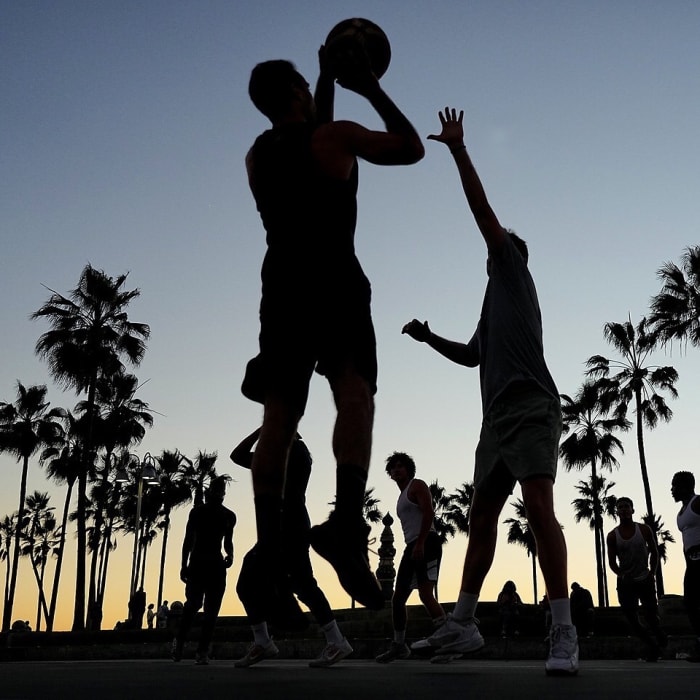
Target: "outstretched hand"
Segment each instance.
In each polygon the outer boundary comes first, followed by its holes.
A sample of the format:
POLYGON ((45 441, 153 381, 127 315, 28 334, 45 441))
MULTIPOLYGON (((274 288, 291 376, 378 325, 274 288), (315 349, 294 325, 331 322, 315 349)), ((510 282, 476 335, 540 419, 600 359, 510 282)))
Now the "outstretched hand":
POLYGON ((461 109, 458 115, 455 108, 446 107, 444 111, 438 112, 438 114, 442 128, 441 133, 428 135, 426 139, 435 140, 445 144, 452 150, 463 145, 464 134, 462 125, 464 112, 461 109))
POLYGON ((412 338, 420 342, 425 342, 431 337, 431 331, 427 321, 421 322, 416 319, 414 319, 403 325, 402 334, 407 334, 412 338))

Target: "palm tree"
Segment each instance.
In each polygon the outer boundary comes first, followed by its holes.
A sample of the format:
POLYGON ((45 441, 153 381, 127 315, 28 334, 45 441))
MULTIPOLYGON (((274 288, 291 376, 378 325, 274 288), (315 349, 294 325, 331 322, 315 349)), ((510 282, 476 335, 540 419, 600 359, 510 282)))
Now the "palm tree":
POLYGON ((25 388, 23 384, 17 381, 17 400, 13 403, 0 402, 0 452, 12 453, 22 465, 17 521, 14 536, 10 581, 3 613, 2 630, 6 631, 10 629, 17 578, 20 550, 20 542, 25 514, 25 503, 29 462, 30 458, 43 447, 58 444, 63 434, 63 429, 59 421, 65 414, 62 408, 49 409, 50 404, 46 401, 47 389, 46 385, 38 385, 25 388))
POLYGON ((22 555, 29 558, 38 588, 37 616, 35 630, 40 632, 42 611, 46 621, 48 621, 49 611, 44 590, 45 569, 50 554, 57 551, 60 541, 60 534, 56 529, 56 519, 53 513, 54 508, 49 506, 49 495, 45 492, 34 491, 26 497, 27 524, 22 535, 22 555))
POLYGON ((528 523, 525 505, 520 498, 510 503, 515 511, 515 517, 507 518, 503 523, 508 526, 507 543, 514 544, 524 547, 531 560, 534 601, 535 605, 539 602, 537 583, 537 554, 536 541, 528 523))
POLYGON ((618 412, 625 416, 631 403, 636 415, 637 440, 647 509, 650 514, 653 510, 644 446, 644 426, 654 429, 660 419, 669 422, 673 415, 664 398, 657 391, 667 391, 673 399, 679 396, 674 386, 679 376, 673 367, 647 364, 648 355, 656 348, 657 336, 650 329, 648 322, 643 318, 635 329, 630 320, 625 323, 606 323, 604 331, 606 339, 621 355, 622 359, 611 361, 601 356, 592 356, 587 362, 589 376, 611 378, 611 395, 610 399, 618 412))
POLYGON ((656 572, 656 580, 657 594, 659 597, 664 595, 664 583, 661 562, 666 563, 668 554, 667 547, 667 543, 674 543, 675 539, 670 531, 666 529, 663 522, 659 516, 647 514, 643 516, 642 520, 651 530, 655 538, 659 555, 659 565, 656 572))
MULTIPOLYGON (((113 535, 115 529, 119 529, 122 512, 122 499, 123 493, 121 489, 113 485, 110 477, 108 484, 107 496, 102 499, 100 504, 102 509, 103 531, 99 547, 99 557, 98 566, 96 607, 100 612, 103 608, 110 554, 117 547, 117 540, 113 535)), ((128 471, 134 457, 126 450, 122 450, 110 459, 111 471, 116 472, 121 470, 128 471)))
POLYGON ((184 473, 185 461, 183 456, 178 450, 172 451, 164 450, 156 459, 159 465, 158 471, 160 484, 159 492, 161 497, 161 520, 157 526, 163 533, 161 548, 157 603, 157 607, 160 607, 162 602, 166 556, 170 526, 170 517, 173 509, 190 502, 192 495, 184 473))
MULTIPOLYGON (((597 382, 586 381, 579 389, 574 398, 562 394, 562 405, 563 434, 568 436, 560 445, 559 453, 567 470, 575 469, 580 470, 590 466, 590 474, 593 481, 597 478, 599 468, 611 471, 613 467, 618 468, 619 464, 613 453, 617 450, 624 452, 622 444, 612 431, 629 429, 630 423, 623 414, 615 413, 610 418, 611 381, 604 379, 597 382)), ((595 527, 594 533, 599 605, 603 607, 605 598, 605 563, 602 556, 603 544, 602 521, 600 517, 601 506, 594 493, 595 527)))
POLYGON ((469 521, 474 491, 474 486, 473 482, 465 482, 449 496, 450 502, 449 506, 446 510, 444 516, 445 520, 452 524, 458 532, 469 535, 469 521))
MULTIPOLYGON (((97 382, 96 397, 96 413, 94 427, 94 445, 105 449, 100 479, 101 488, 93 491, 91 495, 106 507, 111 489, 110 477, 114 474, 111 468, 112 455, 117 448, 127 449, 140 443, 145 435, 146 429, 153 424, 153 416, 148 410, 148 404, 134 396, 139 387, 137 376, 121 371, 110 377, 100 377, 97 382)), ((102 538, 105 534, 103 508, 97 508, 94 513, 95 521, 91 531, 94 541, 88 542, 88 548, 91 552, 88 585, 88 605, 87 626, 91 629, 96 628, 101 617, 100 608, 97 603, 98 573, 98 561, 101 550, 102 538), (93 611, 97 613, 94 621, 91 616, 93 611)), ((75 408, 86 416, 88 409, 87 402, 82 402, 75 408)))
POLYGON ((64 419, 64 439, 59 445, 46 448, 41 454, 40 461, 45 467, 49 478, 59 484, 65 484, 67 488, 64 502, 60 529, 60 540, 56 554, 57 558, 46 625, 47 631, 52 631, 58 597, 60 578, 65 547, 68 519, 74 486, 80 471, 80 458, 78 433, 75 417, 67 410, 64 419))
POLYGON ((690 342, 695 347, 700 346, 700 246, 693 246, 685 249, 681 259, 681 267, 668 261, 656 272, 662 283, 661 291, 650 302, 651 311, 649 322, 654 334, 663 345, 677 340, 682 343, 690 342))
MULTIPOLYGON (((615 482, 609 482, 601 475, 591 476, 588 480, 580 480, 575 487, 582 497, 573 500, 575 523, 588 522, 590 529, 595 532, 603 532, 603 514, 615 518, 616 497, 610 494, 610 490, 615 486, 615 482)), ((607 608, 609 601, 606 561, 606 538, 602 537, 600 543, 601 550, 600 555, 603 562, 603 580, 604 596, 603 603, 607 608)))
POLYGON ((434 514, 434 522, 435 530, 442 545, 444 545, 447 541, 449 537, 453 537, 456 533, 456 527, 449 516, 453 513, 452 495, 446 493, 446 490, 436 480, 429 484, 429 488, 433 502, 434 514))
POLYGON ((96 415, 96 393, 99 378, 112 376, 123 369, 122 358, 137 366, 143 358, 150 330, 147 324, 129 322, 126 310, 130 302, 141 294, 139 290, 123 290, 127 274, 112 278, 88 264, 82 271, 77 287, 66 297, 52 290, 49 300, 31 315, 31 319, 46 319, 51 326, 50 330, 41 335, 36 345, 36 354, 47 360, 51 376, 62 385, 88 397, 86 405, 87 427, 82 452, 82 468, 78 478, 76 585, 73 624, 73 630, 82 630, 85 626, 86 530, 85 514, 88 472, 94 460, 93 428, 96 415))
POLYGON ((17 520, 17 512, 6 516, 0 521, 0 561, 5 561, 6 565, 5 570, 5 579, 3 608, 7 608, 10 586, 10 582, 12 551, 12 545, 15 535, 17 520))
POLYGON ((210 453, 199 451, 194 462, 183 456, 185 464, 183 468, 183 474, 192 492, 194 505, 197 506, 204 503, 204 494, 209 484, 217 475, 215 464, 218 457, 216 452, 210 453))
POLYGON ((374 488, 370 488, 365 491, 363 499, 362 511, 363 517, 368 524, 375 524, 381 522, 383 514, 379 507, 380 500, 373 496, 374 488))
POLYGON ((644 426, 651 430, 658 425, 659 420, 670 421, 673 414, 660 392, 666 391, 673 398, 677 398, 678 393, 674 386, 679 376, 673 367, 648 364, 648 359, 656 344, 656 337, 649 329, 646 319, 642 318, 635 329, 630 319, 624 323, 606 323, 604 329, 605 338, 622 357, 618 360, 610 360, 597 354, 587 360, 587 375, 596 378, 603 378, 613 380, 607 385, 610 392, 609 399, 619 415, 625 416, 631 404, 635 413, 637 442, 647 514, 654 513, 644 445, 644 426))

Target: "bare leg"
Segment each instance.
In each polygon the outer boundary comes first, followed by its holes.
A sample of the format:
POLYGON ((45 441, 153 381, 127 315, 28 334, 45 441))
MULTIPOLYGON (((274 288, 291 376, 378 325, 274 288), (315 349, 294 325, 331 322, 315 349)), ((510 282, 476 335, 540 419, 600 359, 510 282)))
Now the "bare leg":
POLYGON ((470 512, 470 531, 464 565, 462 580, 461 591, 466 593, 478 595, 493 561, 497 539, 497 530, 500 514, 510 493, 506 491, 500 493, 484 492, 475 489, 470 512))
POLYGON ((406 605, 410 591, 396 590, 394 593, 392 600, 392 622, 394 630, 401 632, 405 632, 407 623, 407 614, 406 605))
POLYGON ((374 400, 366 380, 350 368, 346 368, 337 375, 333 377, 330 382, 337 410, 337 414, 332 443, 337 465, 353 465, 367 471, 369 467, 372 439, 372 431, 374 415, 374 400))
POLYGON ((553 481, 545 477, 528 479, 522 483, 523 502, 528 516, 528 522, 536 541, 538 558, 550 601, 568 597, 567 560, 567 551, 565 539, 560 525, 556 519, 553 507, 553 481))
POLYGON ((426 581, 418 586, 419 595, 422 603, 425 607, 433 620, 444 617, 445 615, 443 608, 437 600, 434 594, 435 588, 435 583, 432 581, 426 581))
POLYGON ((278 397, 269 397, 265 402, 263 422, 251 467, 254 493, 256 497, 266 495, 282 499, 287 458, 290 446, 295 435, 300 415, 289 406, 288 402, 278 397))

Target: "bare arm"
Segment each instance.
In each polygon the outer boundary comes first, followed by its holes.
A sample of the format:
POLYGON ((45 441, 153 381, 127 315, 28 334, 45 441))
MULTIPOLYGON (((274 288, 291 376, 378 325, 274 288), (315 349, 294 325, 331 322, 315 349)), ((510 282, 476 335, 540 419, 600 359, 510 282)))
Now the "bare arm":
POLYGON ((332 71, 326 56, 325 46, 321 45, 318 54, 320 71, 314 94, 314 100, 316 107, 316 120, 319 125, 333 121, 334 111, 335 82, 332 71))
POLYGON ((423 548, 428 535, 433 525, 434 519, 434 509, 431 494, 429 488, 425 482, 418 479, 414 479, 410 488, 409 499, 418 505, 422 515, 420 531, 418 538, 414 547, 414 558, 423 558, 424 552, 423 548))
POLYGON ((230 455, 232 461, 242 467, 250 469, 254 452, 253 453, 253 448, 258 439, 261 429, 260 427, 244 438, 233 450, 230 455))
POLYGON ((315 133, 313 142, 315 157, 324 171, 330 176, 347 179, 357 157, 379 165, 405 165, 417 162, 424 156, 424 147, 414 127, 384 91, 367 64, 338 80, 342 86, 366 98, 385 123, 386 131, 372 131, 352 121, 337 121, 323 124, 315 133))
POLYGON ((615 574, 619 576, 621 575, 621 571, 618 565, 617 558, 617 541, 613 530, 607 535, 607 539, 608 561, 610 568, 615 574))
POLYGON ((458 169, 463 189, 476 223, 485 241, 490 252, 499 253, 505 238, 505 232, 489 203, 485 191, 465 146, 462 122, 463 118, 463 110, 457 115, 455 108, 446 107, 444 111, 438 113, 442 128, 441 133, 429 135, 428 139, 438 141, 445 144, 449 149, 453 156, 458 169))
POLYGON ((180 577, 183 582, 187 582, 188 574, 187 568, 188 568, 189 557, 194 546, 195 538, 194 528, 190 518, 187 523, 181 554, 181 564, 180 577))
POLYGON ((655 539, 651 530, 647 525, 640 524, 640 529, 648 547, 649 553, 649 566, 651 574, 655 575, 658 567, 659 557, 658 548, 655 539))
POLYGON ((475 362, 469 349, 468 345, 443 338, 433 333, 430 329, 427 321, 421 322, 415 319, 405 324, 402 330, 402 334, 407 334, 414 339, 420 342, 426 342, 429 346, 448 359, 460 365, 472 367, 476 366, 479 361, 475 362))
POLYGON ((234 515, 231 519, 226 531, 223 542, 223 546, 226 556, 224 561, 227 568, 232 565, 234 556, 233 539, 233 530, 236 520, 234 515))

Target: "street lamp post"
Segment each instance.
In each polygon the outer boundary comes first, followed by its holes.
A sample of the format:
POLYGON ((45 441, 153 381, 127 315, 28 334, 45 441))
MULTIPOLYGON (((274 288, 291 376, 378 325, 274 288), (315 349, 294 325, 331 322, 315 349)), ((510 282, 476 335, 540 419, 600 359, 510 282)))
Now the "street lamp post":
MULTIPOLYGON (((137 501, 134 532, 134 540, 129 595, 130 601, 137 588, 138 576, 137 568, 138 552, 140 541, 141 519, 141 511, 144 488, 144 484, 149 485, 154 485, 159 483, 156 467, 156 461, 148 452, 138 464, 138 470, 136 475, 137 493, 137 501)), ((128 475, 124 470, 120 470, 116 477, 116 481, 122 483, 130 480, 128 475)))

